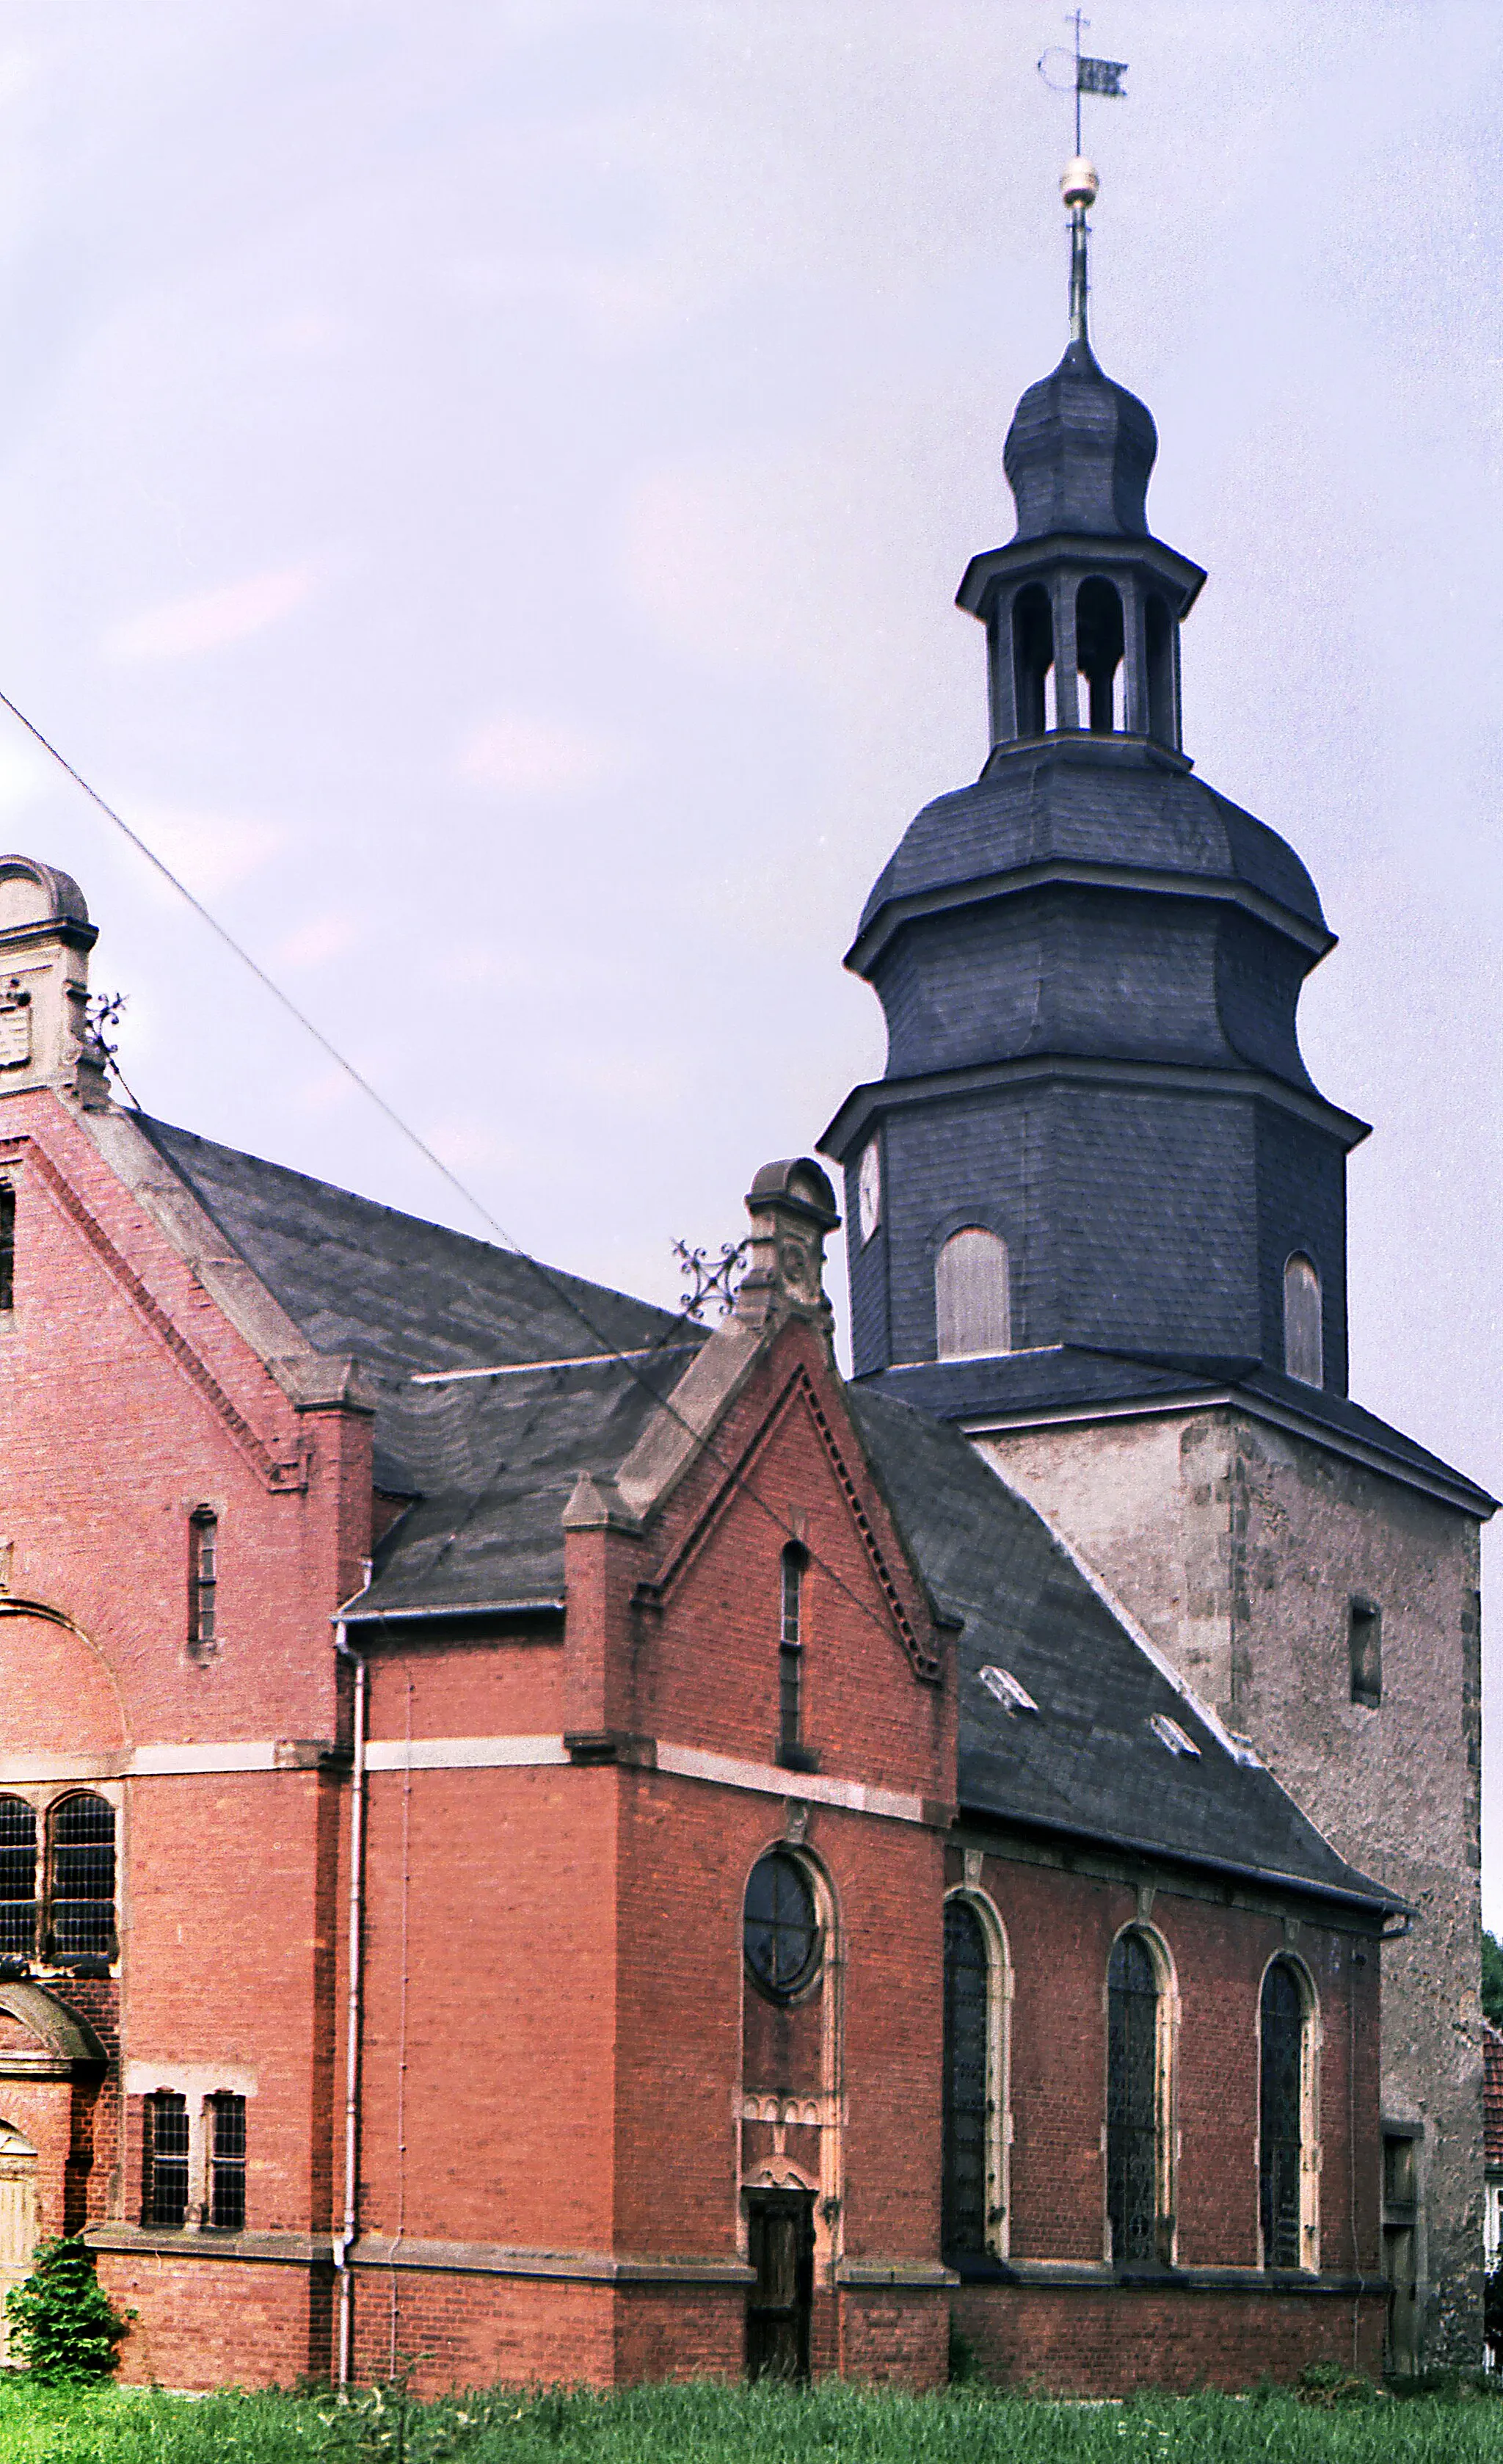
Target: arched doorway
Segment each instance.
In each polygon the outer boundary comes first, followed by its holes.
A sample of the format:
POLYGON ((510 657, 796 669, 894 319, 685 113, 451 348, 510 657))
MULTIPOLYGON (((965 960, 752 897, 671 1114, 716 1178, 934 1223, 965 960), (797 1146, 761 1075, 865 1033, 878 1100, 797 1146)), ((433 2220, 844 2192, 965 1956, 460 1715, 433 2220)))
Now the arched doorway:
POLYGON ((4 2306, 5 2296, 31 2275, 37 2237, 37 2149, 11 2123, 0 2120, 0 2361, 9 2362, 9 2324, 4 2306))

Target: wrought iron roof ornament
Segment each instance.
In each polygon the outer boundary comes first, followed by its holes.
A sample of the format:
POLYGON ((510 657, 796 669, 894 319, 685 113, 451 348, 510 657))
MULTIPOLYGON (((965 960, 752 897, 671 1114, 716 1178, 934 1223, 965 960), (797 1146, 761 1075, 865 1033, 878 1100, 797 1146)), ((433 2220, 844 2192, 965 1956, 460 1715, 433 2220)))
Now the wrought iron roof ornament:
POLYGON ((102 993, 89 998, 85 1009, 88 1037, 102 1055, 106 1068, 116 1077, 120 1077, 117 1062, 118 1041, 109 1041, 109 1030, 119 1026, 129 997, 120 992, 108 995, 102 993))
POLYGON ((725 1243, 717 1259, 703 1247, 691 1248, 681 1239, 672 1243, 673 1254, 680 1262, 680 1274, 690 1282, 690 1288, 681 1298, 680 1316, 703 1324, 708 1307, 713 1306, 722 1319, 729 1315, 735 1305, 736 1287, 730 1279, 746 1263, 749 1242, 745 1239, 736 1243, 725 1243))

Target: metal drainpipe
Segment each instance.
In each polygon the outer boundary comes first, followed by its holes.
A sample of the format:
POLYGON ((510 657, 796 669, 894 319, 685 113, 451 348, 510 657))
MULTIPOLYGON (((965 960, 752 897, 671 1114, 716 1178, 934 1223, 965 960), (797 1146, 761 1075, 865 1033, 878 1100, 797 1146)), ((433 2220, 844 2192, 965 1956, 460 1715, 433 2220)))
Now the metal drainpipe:
POLYGON ((348 1976, 346 2036, 346 2087, 344 2131, 344 2201, 342 2229, 335 2243, 335 2260, 339 2285, 338 2384, 341 2391, 349 2387, 352 2363, 353 2278, 348 2256, 358 2232, 359 2101, 361 2023, 363 1881, 362 1875, 367 1661, 348 1645, 344 1619, 336 1621, 335 1650, 353 1663, 355 1693, 349 1853, 348 1976))

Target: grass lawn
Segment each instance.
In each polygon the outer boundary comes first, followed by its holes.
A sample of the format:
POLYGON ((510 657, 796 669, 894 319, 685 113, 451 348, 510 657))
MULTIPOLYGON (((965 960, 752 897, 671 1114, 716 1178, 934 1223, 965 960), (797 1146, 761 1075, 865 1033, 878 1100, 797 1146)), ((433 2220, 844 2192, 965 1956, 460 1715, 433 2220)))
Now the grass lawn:
POLYGON ((1298 2464, 1503 2464, 1503 2401, 1461 2395, 1343 2403, 1328 2410, 1283 2396, 1141 2398, 1120 2407, 1078 2408, 966 2389, 917 2399, 829 2383, 811 2393, 707 2384, 613 2394, 495 2391, 404 2409, 380 2394, 342 2409, 328 2396, 223 2395, 198 2399, 112 2388, 75 2394, 34 2389, 15 2380, 0 2386, 0 2464, 331 2464, 387 2458, 400 2464, 1251 2464, 1264 2458, 1298 2464))

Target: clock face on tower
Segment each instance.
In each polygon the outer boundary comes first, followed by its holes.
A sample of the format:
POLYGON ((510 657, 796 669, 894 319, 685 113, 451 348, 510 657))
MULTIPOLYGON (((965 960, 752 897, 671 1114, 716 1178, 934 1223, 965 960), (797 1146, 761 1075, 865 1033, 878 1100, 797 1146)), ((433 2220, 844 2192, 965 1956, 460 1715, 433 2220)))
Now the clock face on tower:
POLYGON ((863 1243, 871 1239, 881 1221, 882 1192, 881 1157, 879 1141, 874 1137, 867 1145, 860 1159, 858 1183, 858 1208, 860 1232, 863 1243))

